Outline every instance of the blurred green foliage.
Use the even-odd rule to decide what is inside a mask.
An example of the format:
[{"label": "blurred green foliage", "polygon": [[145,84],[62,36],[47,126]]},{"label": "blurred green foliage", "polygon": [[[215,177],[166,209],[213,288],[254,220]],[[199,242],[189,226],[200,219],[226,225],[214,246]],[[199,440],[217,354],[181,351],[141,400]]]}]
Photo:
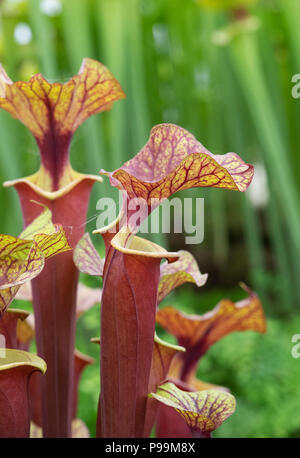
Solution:
[{"label": "blurred green foliage", "polygon": [[[224,296],[237,300],[241,295],[236,286],[241,279],[249,284],[259,293],[268,317],[268,332],[264,337],[250,332],[228,336],[211,349],[199,366],[199,376],[205,380],[228,386],[237,397],[237,411],[214,436],[239,437],[300,437],[299,394],[300,361],[291,357],[291,336],[300,332],[299,304],[300,296],[300,205],[300,133],[299,129],[300,101],[292,97],[292,76],[300,72],[299,29],[300,5],[299,0],[218,1],[184,0],[1,0],[0,5],[0,60],[12,80],[26,79],[39,70],[51,81],[66,81],[78,71],[83,57],[88,56],[99,60],[109,67],[121,83],[128,98],[115,104],[111,112],[97,115],[80,127],[73,140],[71,150],[73,167],[81,172],[97,173],[100,168],[112,170],[136,153],[147,140],[151,126],[161,122],[174,122],[190,130],[208,149],[217,154],[234,151],[247,161],[255,164],[257,180],[245,194],[210,189],[192,191],[193,195],[205,198],[205,241],[199,246],[188,246],[198,260],[201,271],[210,273],[208,284],[200,291],[186,286],[171,295],[168,302],[186,311],[201,313],[212,308]],[[32,174],[40,164],[37,147],[25,128],[6,113],[0,111],[0,181]],[[94,434],[99,387],[98,347],[88,341],[99,333],[99,308],[95,307],[80,319],[78,325],[78,348],[96,357],[97,363],[85,370],[81,386],[79,413]],[[19,234],[22,226],[19,204],[14,190],[0,188],[1,232]],[[90,205],[88,231],[94,229],[97,199],[104,195],[116,195],[106,183],[95,185]],[[174,234],[163,242],[173,250],[184,247],[184,236]]]}]

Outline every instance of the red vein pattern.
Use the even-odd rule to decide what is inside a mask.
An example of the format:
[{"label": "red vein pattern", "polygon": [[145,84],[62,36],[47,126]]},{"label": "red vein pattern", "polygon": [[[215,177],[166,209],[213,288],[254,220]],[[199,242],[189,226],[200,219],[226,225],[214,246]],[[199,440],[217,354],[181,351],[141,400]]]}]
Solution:
[{"label": "red vein pattern", "polygon": [[170,306],[162,309],[157,312],[156,321],[169,332],[175,336],[179,344],[186,348],[186,354],[179,356],[182,358],[180,372],[177,377],[184,381],[189,381],[199,360],[213,344],[231,332],[251,330],[262,333],[266,332],[266,321],[260,300],[255,293],[249,292],[249,297],[236,303],[226,299],[222,300],[213,310],[203,315],[188,315]]},{"label": "red vein pattern", "polygon": [[201,274],[197,262],[191,253],[183,250],[178,251],[179,259],[171,264],[166,262],[161,265],[160,272],[160,281],[158,289],[158,304],[174,289],[187,282],[195,283],[199,287],[203,286],[206,283],[208,275],[206,274]]},{"label": "red vein pattern", "polygon": [[93,114],[110,109],[113,102],[125,96],[118,82],[104,65],[92,59],[85,58],[78,74],[64,84],[58,83],[50,83],[40,74],[34,75],[29,82],[20,81],[13,83],[8,77],[2,67],[0,67],[0,107],[4,109],[27,126],[34,136],[41,142],[50,131],[52,135],[63,136],[74,132],[83,121]]},{"label": "red vein pattern", "polygon": [[[7,235],[0,235],[0,313],[4,312],[11,302],[21,285],[39,275],[44,268],[45,260],[56,254],[61,253],[70,249],[64,231],[60,225],[53,225],[51,221],[51,212],[46,208],[37,219],[22,232],[21,237],[25,236],[29,239],[18,238]],[[39,231],[44,231],[49,233],[36,233],[35,229]]]},{"label": "red vein pattern", "polygon": [[211,432],[218,428],[228,417],[234,413],[236,405],[235,398],[230,394],[225,392],[214,390],[195,392],[187,392],[178,388],[172,383],[167,383],[158,387],[157,392],[150,395],[167,406],[172,407],[178,412],[187,424],[193,433],[199,437],[211,437]]},{"label": "red vein pattern", "polygon": [[163,327],[177,338],[179,344],[188,349],[200,344],[205,351],[216,342],[229,333],[236,331],[252,330],[263,333],[266,331],[266,322],[265,317],[260,300],[255,293],[251,293],[248,298],[235,303],[227,299],[222,300],[213,310],[203,315],[188,315],[170,306],[162,309],[157,312],[156,319],[157,323]]},{"label": "red vein pattern", "polygon": [[36,242],[25,240],[10,236],[0,234],[0,288],[4,289],[13,286],[23,283],[29,279],[33,278],[32,275],[36,275],[44,268],[44,257],[38,248]]},{"label": "red vein pattern", "polygon": [[129,199],[138,197],[147,201],[148,205],[151,205],[151,199],[163,200],[180,190],[196,187],[213,187],[239,191],[245,191],[251,182],[254,171],[253,166],[245,163],[236,153],[228,153],[224,155],[213,155],[203,145],[197,141],[193,135],[181,127],[171,124],[159,124],[152,129],[149,140],[139,153],[120,168],[112,172],[100,171],[100,173],[108,175],[112,185],[127,192]]},{"label": "red vein pattern", "polygon": [[52,182],[47,184],[51,190],[51,185],[57,187],[63,173],[70,174],[70,169],[64,170],[69,163],[68,158],[69,145],[72,135],[81,123],[94,114],[110,109],[114,101],[126,97],[120,85],[109,70],[103,65],[95,60],[86,58],[83,62],[78,75],[74,76],[66,84],[56,83],[50,83],[40,74],[34,75],[29,82],[20,81],[13,83],[0,65],[0,107],[7,111],[15,118],[21,121],[31,131],[37,142],[41,152],[42,165],[51,176]]}]

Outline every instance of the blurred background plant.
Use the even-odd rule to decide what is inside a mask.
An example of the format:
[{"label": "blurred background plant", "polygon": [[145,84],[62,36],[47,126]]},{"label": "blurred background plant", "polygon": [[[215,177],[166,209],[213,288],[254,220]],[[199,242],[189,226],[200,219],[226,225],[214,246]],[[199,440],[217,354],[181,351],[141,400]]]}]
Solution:
[{"label": "blurred background plant", "polygon": [[[27,80],[38,71],[51,81],[67,81],[79,68],[83,57],[92,57],[104,63],[122,84],[128,99],[117,103],[110,112],[94,116],[78,130],[72,144],[72,164],[80,172],[96,173],[101,168],[112,171],[135,154],[146,142],[152,125],[171,121],[188,129],[213,153],[218,154],[234,151],[257,167],[254,182],[245,194],[222,192],[214,189],[193,191],[195,197],[205,197],[205,238],[203,244],[186,246],[198,260],[201,271],[209,273],[208,284],[200,290],[188,285],[173,293],[166,302],[192,313],[201,313],[210,309],[224,296],[236,300],[243,296],[237,285],[242,279],[260,294],[268,319],[268,333],[264,337],[250,332],[228,336],[216,345],[201,362],[200,379],[229,387],[237,398],[237,411],[215,434],[230,437],[300,437],[299,396],[300,362],[291,356],[291,336],[300,332],[300,317],[297,309],[300,301],[300,207],[299,203],[300,185],[300,101],[292,97],[292,76],[300,72],[300,30],[297,20],[300,16],[300,1],[294,0],[118,0],[1,0],[0,5],[0,59],[10,78]],[[23,126],[2,111],[0,115],[0,177],[2,181],[30,174],[37,170],[39,158],[36,145]],[[94,435],[99,384],[98,367],[94,365],[86,369],[81,386],[79,414]],[[14,190],[0,188],[1,232],[15,234],[21,233],[21,214]],[[93,308],[79,319],[77,348],[97,358],[98,348],[88,340],[98,334],[98,308]],[[116,196],[106,183],[95,185],[90,204],[88,230],[94,230],[97,199],[102,196]],[[168,243],[171,250],[184,248],[184,234],[173,234]],[[98,286],[94,280],[82,278],[92,286]]]}]

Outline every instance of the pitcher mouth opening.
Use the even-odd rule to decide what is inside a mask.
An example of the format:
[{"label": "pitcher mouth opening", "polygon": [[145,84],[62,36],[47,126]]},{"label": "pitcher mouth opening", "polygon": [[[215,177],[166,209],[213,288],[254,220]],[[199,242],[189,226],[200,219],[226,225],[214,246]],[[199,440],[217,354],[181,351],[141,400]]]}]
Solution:
[{"label": "pitcher mouth opening", "polygon": [[42,188],[36,184],[36,179],[39,172],[33,175],[27,177],[14,180],[7,181],[3,183],[3,187],[15,187],[21,184],[24,184],[28,186],[37,194],[49,200],[54,200],[59,198],[67,194],[80,183],[85,180],[90,180],[94,182],[98,182],[102,183],[103,179],[99,176],[95,175],[83,174],[73,171],[73,179],[67,184],[59,189],[55,191],[49,191]]},{"label": "pitcher mouth opening", "polygon": [[171,262],[176,260],[179,258],[179,254],[176,252],[169,252],[162,247],[158,245],[153,242],[132,234],[128,227],[123,227],[113,238],[111,241],[111,245],[117,250],[125,254],[132,255],[145,256],[151,258],[167,258]]}]

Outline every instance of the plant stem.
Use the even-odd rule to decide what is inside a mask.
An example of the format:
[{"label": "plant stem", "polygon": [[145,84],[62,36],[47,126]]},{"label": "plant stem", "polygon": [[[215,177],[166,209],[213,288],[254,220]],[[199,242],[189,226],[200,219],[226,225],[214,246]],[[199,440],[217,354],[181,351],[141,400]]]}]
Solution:
[{"label": "plant stem", "polygon": [[[32,282],[33,290],[33,302],[36,325],[36,337],[38,354],[47,362],[47,373],[41,380],[42,386],[42,424],[44,437],[60,438],[65,437],[71,437],[72,405],[74,370],[75,315],[76,309],[76,298],[78,279],[78,272],[73,262],[72,252],[66,252],[48,260],[40,277]],[[84,232],[87,209],[90,192],[93,182],[92,180],[84,180],[67,194],[55,200],[49,200],[36,194],[27,184],[21,183],[15,185],[20,197],[25,227],[38,215],[41,207],[31,202],[34,200],[48,206],[52,212],[53,222],[63,224],[69,243],[73,249]]]}]

